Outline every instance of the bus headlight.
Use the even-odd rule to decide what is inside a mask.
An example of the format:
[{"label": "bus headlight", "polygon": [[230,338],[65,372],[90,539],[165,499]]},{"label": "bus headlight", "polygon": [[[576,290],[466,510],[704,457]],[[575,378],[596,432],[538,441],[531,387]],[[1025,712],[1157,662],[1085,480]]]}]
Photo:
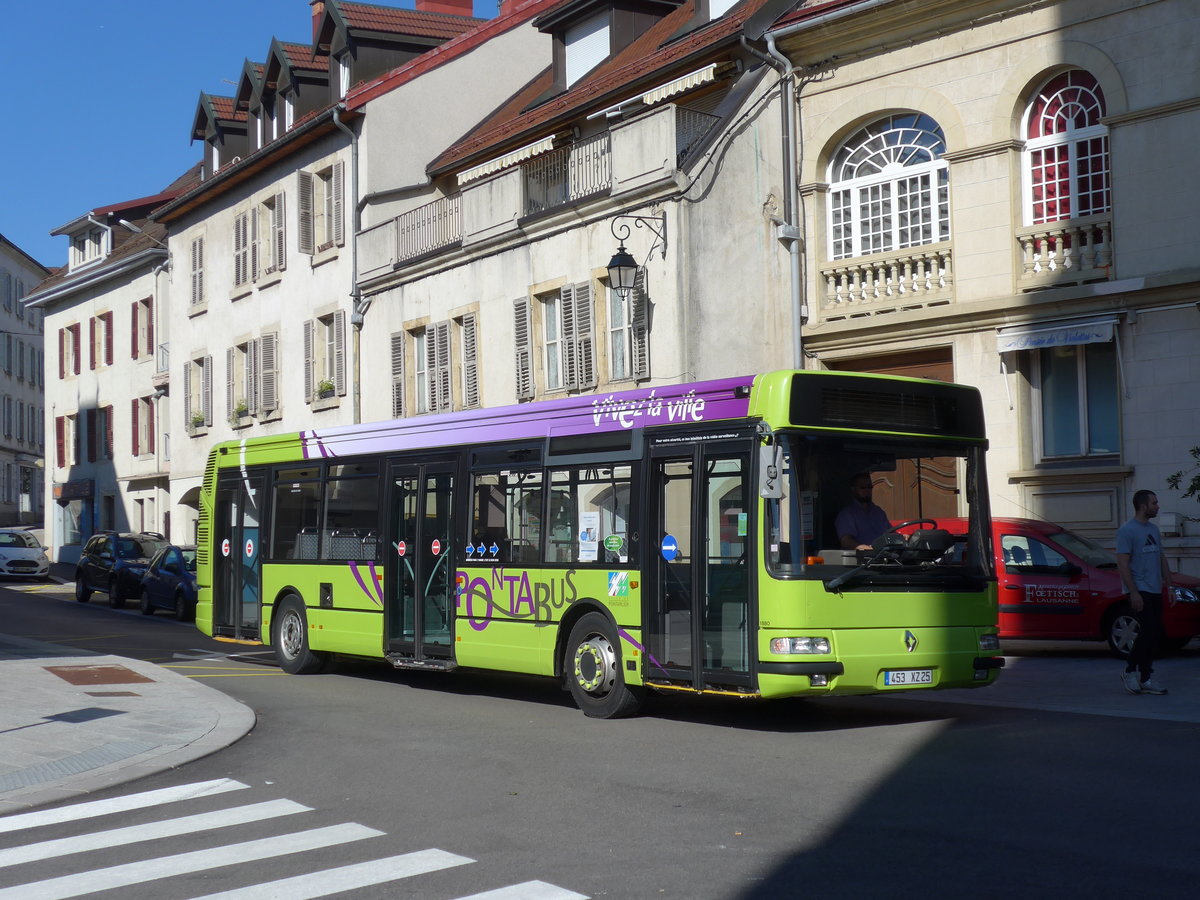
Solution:
[{"label": "bus headlight", "polygon": [[999,639],[997,634],[985,634],[979,636],[979,647],[980,651],[989,652],[994,652],[999,651]]},{"label": "bus headlight", "polygon": [[775,654],[830,654],[831,650],[828,638],[822,637],[785,637],[783,638],[773,638],[770,643],[770,651]]}]

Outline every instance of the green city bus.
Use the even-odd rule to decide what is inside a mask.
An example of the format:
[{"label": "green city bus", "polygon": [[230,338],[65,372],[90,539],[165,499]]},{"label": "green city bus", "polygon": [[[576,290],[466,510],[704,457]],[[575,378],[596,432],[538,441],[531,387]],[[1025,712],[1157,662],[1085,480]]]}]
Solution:
[{"label": "green city bus", "polygon": [[[232,441],[213,448],[202,483],[198,543],[198,627],[215,638],[268,644],[287,673],[317,673],[333,655],[375,658],[403,669],[473,669],[535,674],[561,679],[587,716],[616,717],[635,712],[647,690],[760,698],[839,695],[987,685],[1001,668],[984,457],[986,445],[980,396],[972,387],[916,379],[836,372],[778,371],[755,376],[632,390]],[[833,522],[864,472],[893,527],[864,549],[843,550]],[[953,536],[930,520],[947,515],[967,517],[967,533]]]}]

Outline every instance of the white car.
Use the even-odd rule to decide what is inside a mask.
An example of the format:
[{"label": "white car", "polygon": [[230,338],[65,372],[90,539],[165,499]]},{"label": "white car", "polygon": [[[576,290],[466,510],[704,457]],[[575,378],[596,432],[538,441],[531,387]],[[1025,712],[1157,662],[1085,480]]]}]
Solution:
[{"label": "white car", "polygon": [[45,552],[46,548],[42,546],[35,536],[25,529],[8,529],[0,529],[0,577],[22,577],[48,579],[50,561]]}]

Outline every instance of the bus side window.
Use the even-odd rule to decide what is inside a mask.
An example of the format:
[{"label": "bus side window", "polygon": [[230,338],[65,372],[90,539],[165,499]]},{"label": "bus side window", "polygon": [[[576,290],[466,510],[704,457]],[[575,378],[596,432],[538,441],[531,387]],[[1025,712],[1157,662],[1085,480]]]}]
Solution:
[{"label": "bus side window", "polygon": [[[542,511],[542,474],[540,470],[507,470],[497,473],[476,473],[474,484],[474,509],[470,539],[473,546],[485,548],[481,560],[518,563],[536,563],[540,552]],[[493,545],[498,549],[495,557],[490,552]]]}]

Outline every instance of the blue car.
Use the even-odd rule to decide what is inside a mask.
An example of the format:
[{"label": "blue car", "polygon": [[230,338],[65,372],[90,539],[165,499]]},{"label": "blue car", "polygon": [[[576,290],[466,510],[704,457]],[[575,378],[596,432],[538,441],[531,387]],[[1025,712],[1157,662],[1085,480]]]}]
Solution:
[{"label": "blue car", "polygon": [[195,616],[197,593],[196,570],[196,548],[192,546],[167,545],[158,551],[152,559],[143,577],[140,610],[143,615],[152,615],[157,608],[172,610],[179,621],[192,621]]}]

